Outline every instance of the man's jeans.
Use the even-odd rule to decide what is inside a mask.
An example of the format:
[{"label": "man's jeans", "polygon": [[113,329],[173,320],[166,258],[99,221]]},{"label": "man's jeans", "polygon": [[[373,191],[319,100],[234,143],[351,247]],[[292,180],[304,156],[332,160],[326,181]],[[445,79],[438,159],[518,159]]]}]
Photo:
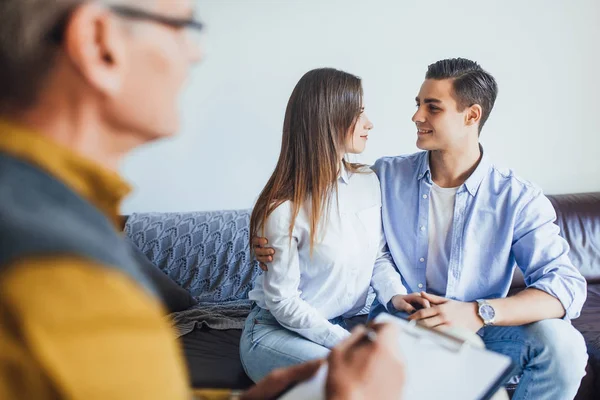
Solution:
[{"label": "man's jeans", "polygon": [[[520,377],[518,386],[512,398],[514,400],[530,399],[541,400],[565,400],[574,398],[584,375],[588,357],[585,342],[582,336],[569,322],[559,319],[549,319],[526,325],[513,327],[495,326],[484,327],[477,333],[483,340],[487,349],[509,356],[515,365],[513,376]],[[375,302],[368,319],[372,319],[386,308]]]}]

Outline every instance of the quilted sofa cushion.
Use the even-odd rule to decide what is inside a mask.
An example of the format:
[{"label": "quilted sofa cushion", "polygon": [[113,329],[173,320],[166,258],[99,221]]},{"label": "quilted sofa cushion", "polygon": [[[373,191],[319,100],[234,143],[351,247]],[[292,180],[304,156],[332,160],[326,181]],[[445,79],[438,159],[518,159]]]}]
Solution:
[{"label": "quilted sofa cushion", "polygon": [[179,285],[189,291],[198,302],[216,303],[240,300],[246,300],[253,281],[261,272],[257,262],[251,258],[249,247],[249,225],[250,210],[169,213],[134,213],[128,219],[124,231],[149,259]]}]

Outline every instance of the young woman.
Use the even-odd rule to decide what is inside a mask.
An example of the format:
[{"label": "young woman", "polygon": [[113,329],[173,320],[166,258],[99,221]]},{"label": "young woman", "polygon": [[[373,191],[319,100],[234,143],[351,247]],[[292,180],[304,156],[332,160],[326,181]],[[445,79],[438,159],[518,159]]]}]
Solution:
[{"label": "young woman", "polygon": [[397,295],[405,295],[406,291],[389,255],[382,230],[380,185],[377,176],[367,167],[345,161],[345,154],[360,154],[365,148],[372,125],[364,112],[361,78],[338,70],[325,68],[310,71],[301,78],[290,97],[285,115],[281,153],[275,170],[258,198],[251,217],[250,236],[265,236],[277,255],[267,270],[256,282],[248,297],[256,303],[245,323],[240,346],[242,364],[251,379],[258,381],[274,369],[326,356],[331,348],[349,335],[343,319],[355,315],[365,306],[369,286],[373,287],[381,304],[387,304]]}]

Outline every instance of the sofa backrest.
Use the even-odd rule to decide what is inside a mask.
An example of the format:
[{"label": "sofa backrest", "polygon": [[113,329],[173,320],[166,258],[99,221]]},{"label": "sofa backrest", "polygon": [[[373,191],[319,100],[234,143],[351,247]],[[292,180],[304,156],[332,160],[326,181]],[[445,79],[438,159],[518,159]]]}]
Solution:
[{"label": "sofa backrest", "polygon": [[[569,257],[573,263],[590,283],[600,282],[600,192],[588,193],[553,195],[548,196],[555,209],[557,216],[557,224],[560,228],[560,234],[566,239],[570,246]],[[513,287],[524,287],[523,275],[517,268],[513,282]]]},{"label": "sofa backrest", "polygon": [[194,298],[200,302],[216,303],[246,299],[254,279],[261,273],[257,262],[252,259],[249,249],[249,226],[250,210],[236,210],[234,211],[222,211],[175,213],[136,213],[129,216],[125,225],[125,232],[142,251],[147,255],[149,259],[178,284],[189,291]]},{"label": "sofa backrest", "polygon": [[593,193],[569,194],[550,196],[549,197],[557,213],[557,222],[561,230],[561,234],[568,242],[570,246],[570,258],[574,264],[590,282],[600,281],[600,192]]},{"label": "sofa backrest", "polygon": [[[217,302],[246,299],[254,279],[261,273],[257,263],[251,256],[248,243],[250,209],[249,210],[219,211],[176,213],[135,213],[128,218],[125,227],[125,232],[153,263],[159,267],[181,286],[185,288],[200,302]],[[557,213],[557,224],[570,246],[570,258],[590,283],[600,282],[600,192],[595,193],[552,195],[548,196]],[[523,276],[517,268],[512,284],[513,288],[524,287]]]}]

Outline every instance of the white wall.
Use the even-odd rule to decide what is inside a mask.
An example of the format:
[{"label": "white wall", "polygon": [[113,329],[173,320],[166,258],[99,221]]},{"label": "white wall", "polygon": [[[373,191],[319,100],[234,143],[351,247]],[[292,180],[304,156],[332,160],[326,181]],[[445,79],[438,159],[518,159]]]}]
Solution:
[{"label": "white wall", "polygon": [[319,0],[200,0],[198,9],[202,20],[207,23],[205,61],[195,69],[182,101],[183,129],[177,138],[145,147],[130,157],[122,170],[138,189],[125,204],[124,212],[230,209],[251,207],[275,165],[279,151],[284,109],[292,89],[303,73],[315,67],[331,66],[363,77],[366,109],[375,126],[367,149],[359,161],[370,163],[381,156],[415,152],[415,129],[410,119],[414,109],[414,101],[428,64],[439,59],[459,56],[474,59],[496,77],[500,90],[496,106],[482,134],[482,143],[497,165],[510,167],[551,194],[600,190],[600,0],[393,1]]}]

